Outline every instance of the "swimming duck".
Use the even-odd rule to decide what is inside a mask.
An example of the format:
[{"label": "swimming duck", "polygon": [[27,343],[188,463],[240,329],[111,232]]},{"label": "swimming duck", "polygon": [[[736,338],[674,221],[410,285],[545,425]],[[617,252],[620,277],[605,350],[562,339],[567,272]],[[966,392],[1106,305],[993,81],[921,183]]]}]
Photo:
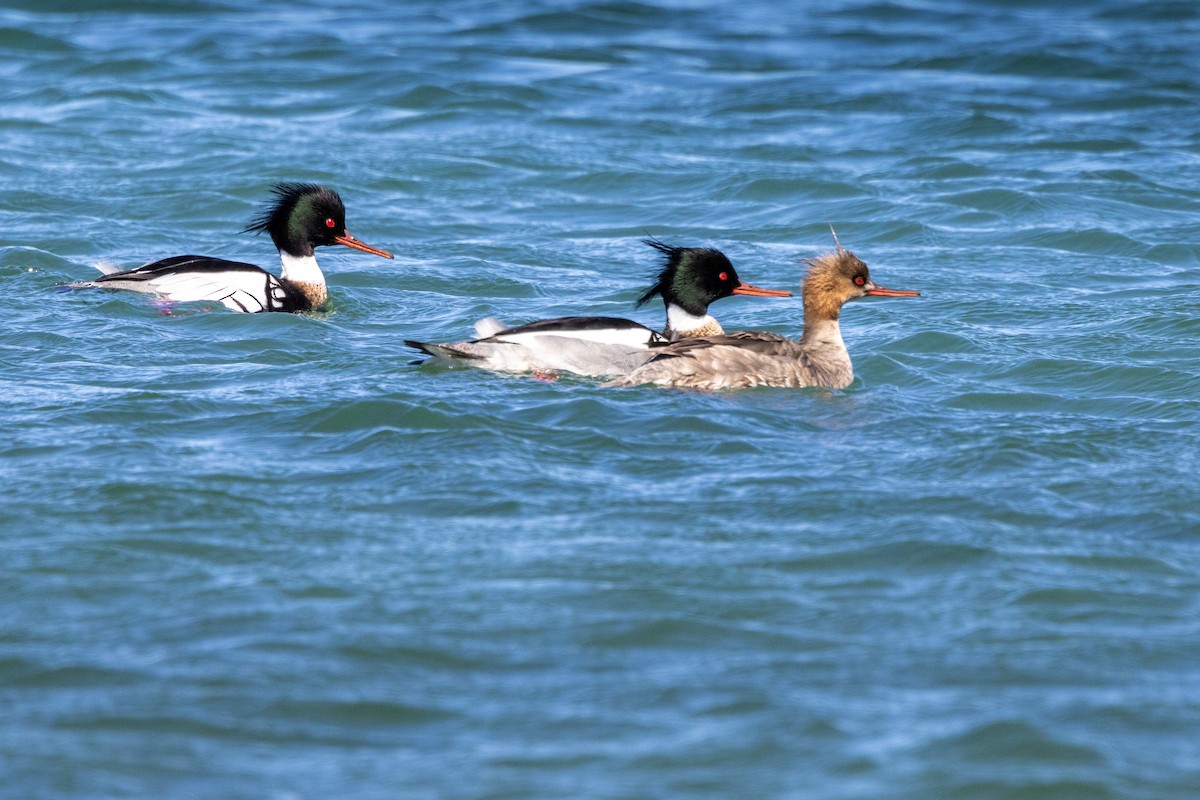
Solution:
[{"label": "swimming duck", "polygon": [[656,354],[642,365],[604,385],[621,387],[648,384],[679,388],[714,390],[761,386],[846,388],[853,380],[852,363],[840,332],[839,317],[843,303],[862,297],[919,297],[916,291],[888,289],[873,282],[865,263],[838,243],[835,251],[806,261],[808,269],[803,285],[804,330],[798,341],[769,332],[746,332],[686,339],[656,348]]},{"label": "swimming duck", "polygon": [[664,255],[662,265],[655,282],[637,300],[638,308],[660,295],[666,309],[666,323],[662,334],[631,320],[613,317],[576,316],[547,319],[509,328],[491,317],[477,322],[475,340],[435,344],[406,339],[406,344],[434,357],[500,371],[551,374],[562,372],[598,377],[618,375],[636,368],[653,355],[650,347],[689,337],[724,333],[719,323],[707,311],[712,302],[733,295],[787,297],[792,292],[762,288],[742,282],[728,258],[717,249],[676,247],[649,238],[644,242]]},{"label": "swimming duck", "polygon": [[124,271],[108,265],[98,265],[104,276],[80,285],[152,293],[173,301],[217,301],[232,310],[242,312],[295,312],[316,309],[325,303],[328,295],[325,278],[316,261],[315,246],[342,245],[388,259],[393,258],[389,252],[367,245],[345,230],[345,208],[337,192],[326,187],[304,183],[280,183],[273,187],[274,201],[243,232],[268,233],[279,252],[282,266],[281,275],[277,276],[255,265],[212,257],[189,255],[171,257]]}]

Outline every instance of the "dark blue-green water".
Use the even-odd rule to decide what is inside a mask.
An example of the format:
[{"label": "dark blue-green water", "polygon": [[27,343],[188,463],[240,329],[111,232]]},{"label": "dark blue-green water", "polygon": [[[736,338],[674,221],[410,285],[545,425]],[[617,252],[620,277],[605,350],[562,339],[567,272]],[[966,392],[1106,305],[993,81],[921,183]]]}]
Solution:
[{"label": "dark blue-green water", "polygon": [[[107,3],[17,0],[0,11],[0,278],[5,316],[0,340],[0,796],[7,798],[1039,798],[1197,798],[1200,789],[1200,8],[1190,0],[1055,2],[543,0],[449,2],[185,0]],[[848,390],[695,394],[414,366],[404,338],[461,339],[484,314],[518,322],[567,313],[630,315],[657,326],[661,310],[631,308],[656,263],[641,237],[722,248],[751,283],[797,288],[803,259],[830,248],[829,223],[885,285],[922,290],[920,300],[853,303],[841,318],[858,377]],[[278,266],[269,240],[238,234],[278,180],[325,182],[342,192],[352,233],[398,255],[392,263],[348,251],[321,250],[333,303],[320,315],[251,315],[153,303],[145,295],[57,289],[92,276],[97,260],[127,265],[194,252]],[[799,332],[800,301],[733,298],[713,307],[727,327]]]}]

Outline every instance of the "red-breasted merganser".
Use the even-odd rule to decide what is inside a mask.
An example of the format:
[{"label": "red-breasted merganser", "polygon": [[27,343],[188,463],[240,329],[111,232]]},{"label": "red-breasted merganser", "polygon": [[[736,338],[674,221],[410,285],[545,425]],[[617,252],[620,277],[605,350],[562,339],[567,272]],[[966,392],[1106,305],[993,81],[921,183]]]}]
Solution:
[{"label": "red-breasted merganser", "polygon": [[872,281],[866,264],[838,243],[836,251],[806,261],[808,271],[803,284],[804,328],[799,342],[768,332],[744,332],[682,340],[656,349],[658,353],[640,367],[604,385],[613,386],[655,385],[704,390],[716,390],[760,386],[846,388],[853,380],[852,364],[839,329],[839,314],[844,303],[865,296],[896,297],[918,297],[920,292],[885,288]]},{"label": "red-breasted merganser", "polygon": [[279,277],[255,265],[212,257],[189,255],[172,257],[124,271],[105,265],[97,266],[105,275],[83,285],[151,293],[173,301],[218,301],[231,310],[242,312],[293,312],[313,310],[323,305],[328,297],[325,278],[315,259],[315,246],[341,245],[389,259],[390,253],[363,243],[345,230],[345,208],[338,193],[326,187],[302,183],[281,183],[272,188],[276,200],[242,232],[268,233],[279,251],[282,267]]},{"label": "red-breasted merganser", "polygon": [[638,307],[661,295],[666,309],[666,324],[662,334],[624,318],[575,316],[542,320],[511,328],[492,318],[481,319],[475,326],[477,338],[469,341],[436,344],[407,340],[406,344],[432,356],[499,371],[550,374],[564,372],[596,377],[619,375],[637,367],[653,355],[649,347],[693,336],[720,334],[723,328],[707,311],[711,303],[734,294],[760,296],[788,297],[792,292],[762,288],[742,282],[726,255],[715,249],[674,247],[649,238],[646,243],[663,254],[663,263],[655,283],[644,292],[636,303]]}]

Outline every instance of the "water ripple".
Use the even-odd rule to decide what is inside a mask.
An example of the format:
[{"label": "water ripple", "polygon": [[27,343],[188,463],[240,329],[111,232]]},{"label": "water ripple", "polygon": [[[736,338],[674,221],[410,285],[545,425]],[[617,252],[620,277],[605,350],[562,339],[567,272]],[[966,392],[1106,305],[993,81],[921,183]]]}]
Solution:
[{"label": "water ripple", "polygon": [[[0,267],[7,314],[0,350],[0,474],[5,484],[0,673],[8,725],[0,738],[6,785],[24,797],[170,796],[1127,797],[1192,798],[1197,782],[1197,470],[1200,191],[1194,184],[1197,14],[1172,0],[1075,4],[836,2],[797,13],[768,2],[686,5],[653,0],[284,5],[225,0],[120,1],[92,11],[62,0],[17,0],[0,12],[4,86]],[[840,318],[858,377],[848,391],[610,392],[583,378],[549,382],[416,364],[403,340],[461,338],[486,314],[517,322],[584,311],[658,322],[662,309],[631,307],[655,265],[642,237],[722,248],[752,283],[797,287],[803,259],[831,247],[830,223],[884,284],[923,291],[913,302],[854,302]],[[323,181],[341,190],[353,233],[397,253],[390,263],[322,248],[333,303],[315,315],[241,315],[59,285],[91,278],[97,260],[128,264],[190,251],[276,266],[269,240],[239,235],[274,180]],[[801,302],[731,298],[713,308],[727,328],[800,333]]]}]

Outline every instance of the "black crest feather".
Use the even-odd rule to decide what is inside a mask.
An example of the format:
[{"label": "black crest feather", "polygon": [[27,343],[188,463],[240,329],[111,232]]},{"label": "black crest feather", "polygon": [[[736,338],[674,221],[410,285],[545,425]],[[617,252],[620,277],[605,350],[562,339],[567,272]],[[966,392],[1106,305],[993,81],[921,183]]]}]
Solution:
[{"label": "black crest feather", "polygon": [[299,197],[309,194],[317,195],[328,194],[341,203],[340,197],[332,190],[316,184],[301,182],[281,182],[274,185],[271,190],[276,199],[263,208],[260,212],[242,232],[255,233],[270,232],[272,222],[282,214],[282,219],[286,220],[287,214],[295,204]]},{"label": "black crest feather", "polygon": [[665,287],[669,285],[673,273],[678,264],[679,258],[684,248],[672,246],[651,237],[643,240],[644,243],[664,254],[661,268],[655,276],[655,283],[648,288],[636,301],[635,307],[641,307],[655,297],[661,295]]}]

